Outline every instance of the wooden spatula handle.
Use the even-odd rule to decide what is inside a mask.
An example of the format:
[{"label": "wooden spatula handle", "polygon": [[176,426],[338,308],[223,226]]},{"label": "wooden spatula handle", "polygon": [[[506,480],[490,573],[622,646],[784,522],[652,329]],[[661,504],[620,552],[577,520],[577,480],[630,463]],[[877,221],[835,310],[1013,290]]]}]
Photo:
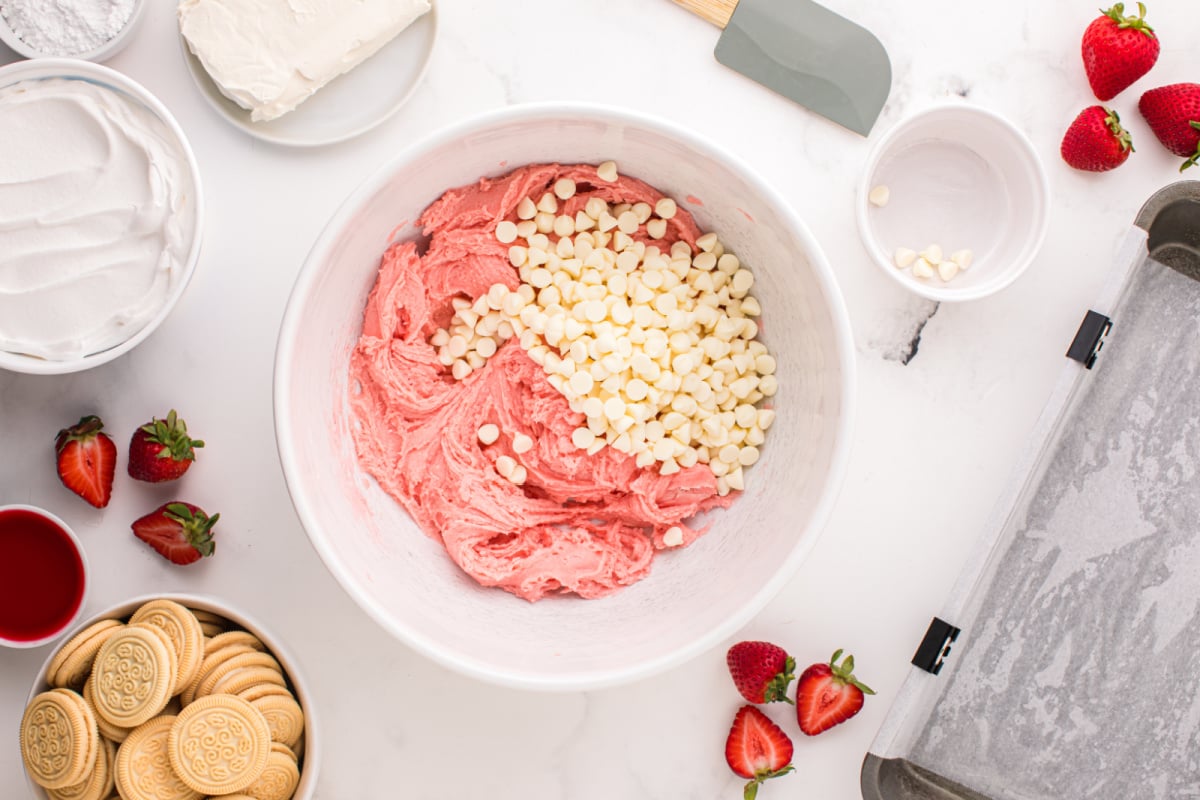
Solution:
[{"label": "wooden spatula handle", "polygon": [[674,2],[691,12],[722,29],[727,26],[737,4],[738,0],[674,0]]}]

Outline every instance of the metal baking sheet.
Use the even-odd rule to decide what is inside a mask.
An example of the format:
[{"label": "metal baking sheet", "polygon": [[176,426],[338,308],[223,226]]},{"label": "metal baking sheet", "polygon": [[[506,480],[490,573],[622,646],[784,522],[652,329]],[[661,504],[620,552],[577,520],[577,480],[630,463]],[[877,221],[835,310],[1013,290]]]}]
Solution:
[{"label": "metal baking sheet", "polygon": [[913,670],[863,766],[862,787],[866,800],[1056,800],[1080,798],[1175,800],[1200,797],[1200,181],[1174,184],[1147,203],[1114,271],[1119,275],[1110,302],[1113,328],[1092,371],[1072,363],[1039,424],[1042,434],[995,516],[996,524],[941,615],[963,630],[938,676]]}]

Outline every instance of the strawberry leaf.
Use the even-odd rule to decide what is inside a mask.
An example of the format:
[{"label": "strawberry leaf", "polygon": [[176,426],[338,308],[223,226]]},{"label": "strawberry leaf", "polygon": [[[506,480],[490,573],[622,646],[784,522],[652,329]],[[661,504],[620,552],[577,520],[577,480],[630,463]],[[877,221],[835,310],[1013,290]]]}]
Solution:
[{"label": "strawberry leaf", "polygon": [[1124,3],[1117,3],[1107,10],[1101,9],[1101,13],[1113,20],[1119,29],[1130,29],[1138,31],[1150,37],[1156,38],[1152,27],[1144,19],[1147,10],[1143,2],[1137,2],[1139,13],[1136,17],[1131,15],[1125,16]]},{"label": "strawberry leaf", "polygon": [[764,702],[784,701],[790,704],[794,704],[793,700],[787,696],[789,685],[794,678],[795,660],[790,656],[786,658],[783,671],[775,675],[768,683],[763,692]]}]

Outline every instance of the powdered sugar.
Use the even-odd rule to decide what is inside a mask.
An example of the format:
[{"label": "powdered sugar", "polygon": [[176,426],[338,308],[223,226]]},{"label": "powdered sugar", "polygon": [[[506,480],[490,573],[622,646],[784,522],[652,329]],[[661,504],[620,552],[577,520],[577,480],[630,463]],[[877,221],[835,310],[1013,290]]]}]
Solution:
[{"label": "powdered sugar", "polygon": [[115,37],[130,22],[136,0],[0,0],[0,14],[19,39],[27,45],[45,55],[64,56],[82,55],[97,49]]}]

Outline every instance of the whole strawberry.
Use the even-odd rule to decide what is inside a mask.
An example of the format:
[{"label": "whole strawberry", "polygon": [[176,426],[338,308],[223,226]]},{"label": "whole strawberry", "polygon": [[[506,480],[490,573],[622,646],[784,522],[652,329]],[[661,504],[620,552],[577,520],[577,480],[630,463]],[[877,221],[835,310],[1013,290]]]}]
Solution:
[{"label": "whole strawberry", "polygon": [[810,736],[818,734],[851,718],[859,712],[864,702],[864,694],[874,694],[873,690],[861,683],[853,675],[854,661],[853,656],[847,656],[842,663],[838,663],[843,651],[839,649],[833,655],[830,663],[810,665],[801,675],[797,685],[796,701],[797,717],[801,731]]},{"label": "whole strawberry", "polygon": [[214,554],[213,527],[221,515],[215,514],[210,517],[196,505],[175,501],[163,505],[132,523],[131,527],[135,536],[148,544],[165,558],[177,565],[187,565]]},{"label": "whole strawberry", "polygon": [[184,420],[178,417],[175,410],[171,410],[165,419],[154,418],[136,430],[131,438],[128,465],[128,474],[135,479],[150,482],[160,482],[178,479],[187,471],[195,457],[194,448],[204,447],[204,441],[190,439]]},{"label": "whole strawberry", "polygon": [[727,664],[734,683],[740,694],[750,703],[765,703],[777,701],[793,702],[787,696],[789,684],[794,678],[795,661],[781,648],[769,642],[757,641],[743,641],[732,646],[727,653]]},{"label": "whole strawberry", "polygon": [[103,423],[98,416],[90,415],[82,418],[73,426],[60,430],[57,435],[55,446],[57,473],[62,483],[69,489],[97,508],[105,508],[111,497],[117,453],[115,444],[107,434],[102,433]]},{"label": "whole strawberry", "polygon": [[725,755],[727,763],[733,772],[739,776],[751,780],[744,788],[744,800],[754,800],[759,786],[765,780],[787,774],[795,768],[790,764],[793,754],[793,744],[784,732],[758,709],[751,705],[744,705],[737,711],[726,742]]},{"label": "whole strawberry", "polygon": [[1171,152],[1186,159],[1180,167],[1180,172],[1197,163],[1200,158],[1200,84],[1190,83],[1179,83],[1152,89],[1144,93],[1139,101],[1138,108],[1159,141]]},{"label": "whole strawberry", "polygon": [[1152,28],[1144,21],[1146,9],[1143,3],[1138,2],[1139,16],[1124,16],[1124,3],[1117,3],[1092,22],[1085,31],[1082,40],[1082,57],[1088,80],[1095,95],[1101,101],[1110,100],[1149,71],[1156,62],[1160,51],[1160,43]]},{"label": "whole strawberry", "polygon": [[1121,126],[1118,113],[1097,105],[1083,110],[1072,123],[1064,136],[1060,150],[1063,160],[1074,169],[1096,172],[1111,170],[1125,162],[1133,151],[1130,134]]}]

